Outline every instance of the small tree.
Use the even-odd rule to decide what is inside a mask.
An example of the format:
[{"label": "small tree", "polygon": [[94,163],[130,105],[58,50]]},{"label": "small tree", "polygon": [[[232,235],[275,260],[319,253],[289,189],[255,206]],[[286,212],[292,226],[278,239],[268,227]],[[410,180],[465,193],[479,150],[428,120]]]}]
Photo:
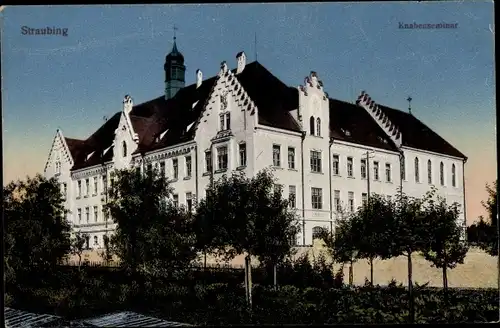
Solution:
[{"label": "small tree", "polygon": [[493,186],[486,184],[486,190],[488,194],[488,198],[485,203],[484,201],[481,202],[488,214],[487,220],[480,216],[480,221],[468,227],[467,232],[469,242],[475,243],[482,249],[492,256],[498,256],[498,222],[499,218],[497,217],[498,209],[498,202],[497,191],[498,183],[496,180]]},{"label": "small tree", "polygon": [[82,261],[82,255],[86,247],[86,242],[88,235],[79,231],[75,232],[71,239],[70,253],[77,256],[78,258],[78,268],[80,269]]},{"label": "small tree", "polygon": [[336,223],[335,230],[333,233],[323,229],[320,234],[330,255],[334,261],[343,265],[346,263],[350,263],[349,270],[349,285],[353,286],[353,265],[358,260],[359,244],[356,239],[360,235],[353,234],[356,217],[354,216],[346,216],[343,211],[339,216],[339,217]]},{"label": "small tree", "polygon": [[358,258],[368,259],[370,266],[370,282],[373,286],[373,260],[378,257],[385,259],[390,257],[390,250],[387,246],[391,238],[388,226],[391,216],[390,204],[387,203],[386,199],[381,196],[376,194],[372,194],[369,199],[366,205],[361,207],[354,215],[352,230],[351,234],[355,236],[356,247],[359,251]]},{"label": "small tree", "polygon": [[191,215],[185,209],[174,206],[168,198],[172,191],[167,179],[156,170],[144,174],[134,168],[131,169],[116,171],[114,175],[114,183],[109,192],[108,203],[104,206],[118,227],[111,239],[111,244],[113,251],[127,268],[135,273],[138,269],[149,272],[156,269],[166,269],[171,266],[176,267],[184,267],[196,257],[194,245],[194,235],[191,230]]},{"label": "small tree", "polygon": [[410,307],[409,316],[410,323],[414,323],[415,316],[412,274],[413,270],[412,265],[412,253],[417,252],[426,251],[430,238],[426,223],[426,218],[424,204],[434,196],[436,189],[433,188],[420,199],[407,196],[401,190],[398,194],[395,201],[386,201],[387,205],[386,227],[387,235],[392,237],[387,242],[387,252],[390,257],[406,256],[408,264],[408,278],[409,304]]},{"label": "small tree", "polygon": [[[278,188],[270,171],[265,170],[248,179],[243,173],[234,174],[230,177],[224,176],[207,189],[206,198],[200,201],[195,216],[195,227],[197,227],[197,235],[204,234],[203,238],[197,237],[204,242],[197,245],[203,250],[214,250],[228,259],[234,258],[237,254],[246,254],[246,270],[250,273],[250,262],[251,256],[257,256],[261,262],[269,262],[275,265],[291,254],[293,249],[290,241],[294,238],[299,231],[299,224],[294,210],[288,207],[288,202],[282,198],[282,189]],[[251,292],[247,297],[251,305]]]},{"label": "small tree", "polygon": [[33,178],[29,178],[25,181],[12,182],[5,186],[3,192],[4,223],[5,231],[4,235],[5,249],[4,257],[7,269],[14,273],[27,272],[33,269],[40,271],[52,269],[65,259],[70,249],[70,226],[66,219],[67,211],[64,207],[64,199],[61,193],[59,184],[56,179],[47,180],[39,174]]},{"label": "small tree", "polygon": [[466,244],[462,239],[462,226],[458,224],[459,210],[459,206],[456,202],[448,207],[444,198],[438,197],[437,202],[430,200],[425,210],[427,229],[431,237],[427,247],[423,252],[425,259],[431,262],[434,266],[442,269],[443,279],[443,287],[446,294],[448,286],[447,275],[447,269],[453,269],[458,264],[463,264],[468,248]]}]

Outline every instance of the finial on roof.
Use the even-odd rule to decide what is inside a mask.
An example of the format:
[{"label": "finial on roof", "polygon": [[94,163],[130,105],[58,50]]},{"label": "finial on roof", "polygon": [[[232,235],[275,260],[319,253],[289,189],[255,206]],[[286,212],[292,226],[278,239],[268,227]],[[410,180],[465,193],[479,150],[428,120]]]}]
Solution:
[{"label": "finial on roof", "polygon": [[410,95],[407,99],[407,100],[409,104],[408,111],[409,109],[409,114],[411,114],[411,103],[412,99]]}]

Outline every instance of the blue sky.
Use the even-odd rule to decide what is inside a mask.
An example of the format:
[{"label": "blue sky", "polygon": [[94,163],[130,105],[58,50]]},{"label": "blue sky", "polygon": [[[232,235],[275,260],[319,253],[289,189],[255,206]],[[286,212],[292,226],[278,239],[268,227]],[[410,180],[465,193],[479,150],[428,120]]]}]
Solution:
[{"label": "blue sky", "polygon": [[[354,100],[361,90],[366,90],[376,102],[400,109],[407,109],[406,97],[411,94],[413,113],[468,156],[467,177],[468,199],[476,215],[480,210],[479,200],[485,198],[484,183],[495,180],[494,69],[493,35],[489,28],[493,21],[493,3],[472,2],[405,3],[228,4],[222,5],[51,6],[7,7],[3,12],[2,55],[5,179],[9,180],[42,171],[55,131],[59,126],[67,137],[86,138],[102,123],[104,117],[121,110],[123,95],[130,94],[139,103],[161,96],[164,86],[163,63],[172,46],[173,24],[177,26],[178,49],[184,54],[187,68],[186,83],[194,83],[196,69],[201,69],[206,77],[215,75],[224,59],[233,68],[236,64],[235,54],[243,49],[251,62],[255,59],[254,37],[256,32],[258,60],[288,85],[299,85],[312,69],[317,72],[330,96],[341,100]],[[21,26],[68,28],[68,36],[27,36],[21,34]],[[406,30],[397,28],[399,23],[458,23],[457,29],[423,30]]]}]

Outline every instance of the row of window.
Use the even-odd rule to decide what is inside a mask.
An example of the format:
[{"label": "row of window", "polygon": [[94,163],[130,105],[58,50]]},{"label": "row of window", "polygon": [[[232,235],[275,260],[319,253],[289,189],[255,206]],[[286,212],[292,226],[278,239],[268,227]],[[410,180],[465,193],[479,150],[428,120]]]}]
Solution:
[{"label": "row of window", "polygon": [[[92,182],[92,188],[91,185],[91,180],[92,179],[88,178],[84,180],[85,184],[85,191],[83,188],[82,180],[77,180],[77,198],[81,198],[82,196],[85,198],[89,197],[92,190],[92,196],[97,196],[100,190],[98,181],[98,177],[93,177]],[[100,179],[101,179],[101,193],[105,192],[107,188],[107,180],[106,175],[102,175]],[[67,191],[65,183],[63,189],[64,188],[63,194],[66,195]],[[111,183],[113,183],[113,179],[111,177]]]},{"label": "row of window", "polygon": [[[319,188],[311,187],[311,208],[321,210],[323,209],[323,189]],[[338,212],[342,211],[341,192],[340,190],[334,190],[333,206],[334,210]],[[296,208],[296,185],[289,185],[289,198],[288,196],[289,203],[290,208]],[[355,201],[354,192],[350,191],[346,194],[348,195],[347,207],[350,212],[355,212]],[[361,197],[362,201],[362,205],[365,205],[367,201],[367,193],[362,193]],[[389,198],[392,196],[386,196]]]},{"label": "row of window", "polygon": [[[415,182],[420,183],[420,161],[418,157],[415,157],[414,162],[414,178]],[[427,180],[428,184],[434,184],[433,177],[433,168],[432,161],[429,159],[427,162]],[[440,162],[439,167],[439,182],[441,186],[445,186],[445,180],[446,182],[445,173],[445,166],[443,162]],[[457,187],[456,174],[456,168],[455,164],[451,164],[451,183],[452,187]],[[404,160],[403,158],[402,173],[402,178],[406,181],[406,174],[405,169]]]},{"label": "row of window", "polygon": [[[99,206],[95,205],[97,206],[90,207],[90,206],[84,208],[84,212],[85,218],[82,217],[82,208],[78,208],[77,211],[77,219],[79,224],[81,224],[83,219],[85,219],[84,223],[91,223],[91,215],[94,223],[95,223],[99,222],[99,218],[103,218],[106,219],[106,213],[104,207],[101,207],[101,211],[99,211]],[[91,214],[91,209],[93,209],[92,213]]]}]

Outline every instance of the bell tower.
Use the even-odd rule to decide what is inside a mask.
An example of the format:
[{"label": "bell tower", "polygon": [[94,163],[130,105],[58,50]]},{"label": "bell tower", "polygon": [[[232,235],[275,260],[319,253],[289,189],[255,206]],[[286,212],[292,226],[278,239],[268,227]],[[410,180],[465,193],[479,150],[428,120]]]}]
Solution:
[{"label": "bell tower", "polygon": [[165,76],[165,99],[167,100],[173,98],[177,92],[185,86],[185,74],[186,68],[184,64],[184,58],[182,54],[178,51],[176,43],[176,36],[175,31],[177,30],[174,25],[174,38],[172,51],[167,55],[164,66]]}]

